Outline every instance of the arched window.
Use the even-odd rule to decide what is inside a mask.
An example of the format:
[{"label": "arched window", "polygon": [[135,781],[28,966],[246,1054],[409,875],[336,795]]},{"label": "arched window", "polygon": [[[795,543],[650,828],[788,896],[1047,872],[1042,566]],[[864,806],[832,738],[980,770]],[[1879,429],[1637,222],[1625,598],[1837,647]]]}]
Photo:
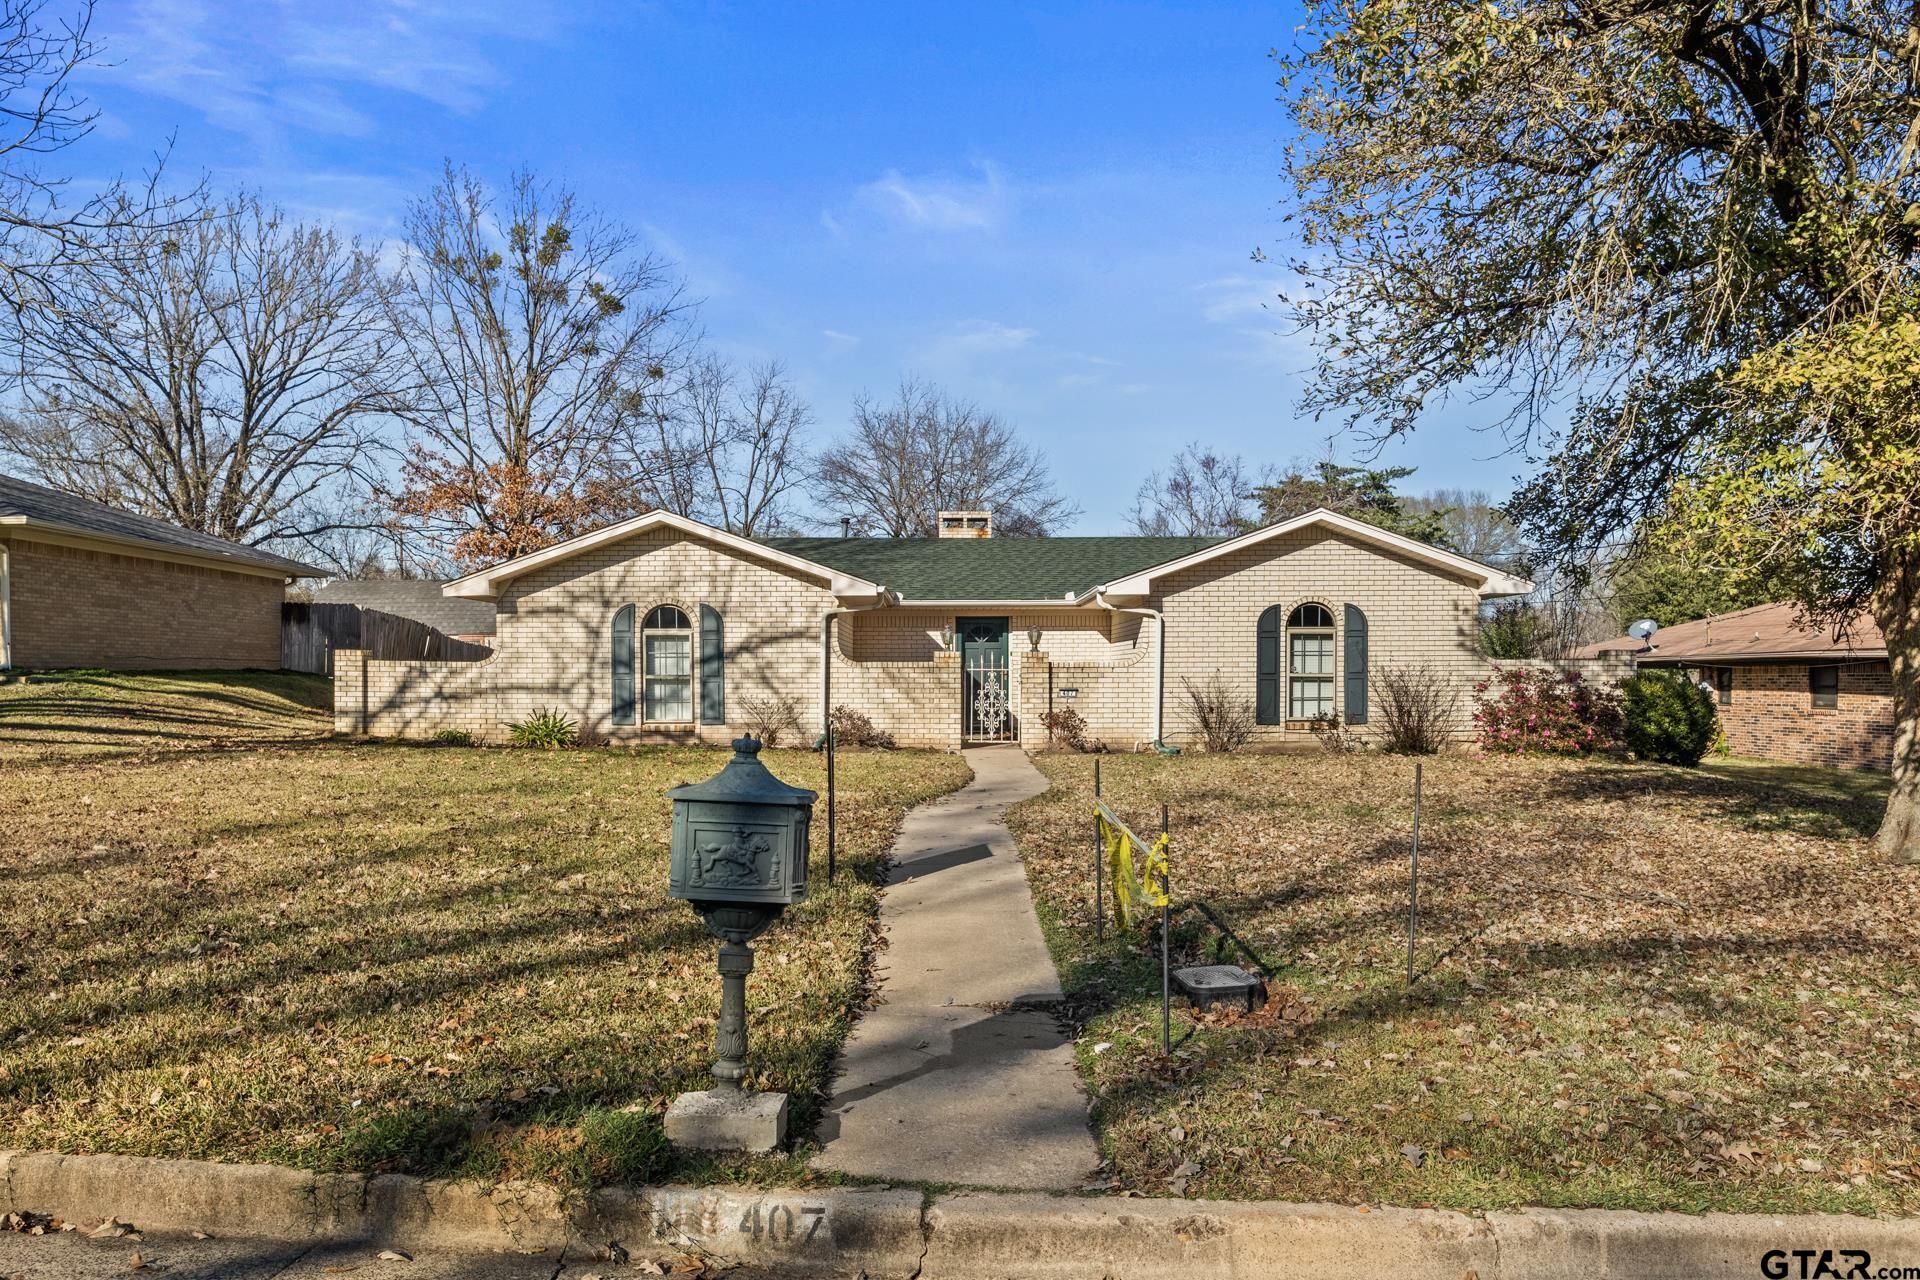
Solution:
[{"label": "arched window", "polygon": [[644,620],[641,645],[644,662],[642,701],[647,723],[690,723],[693,719],[692,686],[692,629],[686,614],[676,606],[662,605],[651,610]]},{"label": "arched window", "polygon": [[1320,715],[1331,716],[1334,712],[1335,639],[1333,614],[1326,606],[1316,603],[1307,603],[1297,606],[1287,619],[1286,640],[1288,683],[1288,720],[1308,720]]}]

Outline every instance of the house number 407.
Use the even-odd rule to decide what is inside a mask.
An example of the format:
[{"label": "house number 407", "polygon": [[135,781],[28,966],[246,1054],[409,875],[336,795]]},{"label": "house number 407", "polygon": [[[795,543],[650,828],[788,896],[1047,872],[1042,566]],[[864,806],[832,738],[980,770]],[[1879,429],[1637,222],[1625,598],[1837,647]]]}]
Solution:
[{"label": "house number 407", "polygon": [[796,1208],[780,1201],[764,1206],[763,1202],[755,1201],[743,1212],[738,1230],[757,1242],[764,1238],[771,1243],[810,1243],[826,1218],[826,1206],[802,1204]]}]

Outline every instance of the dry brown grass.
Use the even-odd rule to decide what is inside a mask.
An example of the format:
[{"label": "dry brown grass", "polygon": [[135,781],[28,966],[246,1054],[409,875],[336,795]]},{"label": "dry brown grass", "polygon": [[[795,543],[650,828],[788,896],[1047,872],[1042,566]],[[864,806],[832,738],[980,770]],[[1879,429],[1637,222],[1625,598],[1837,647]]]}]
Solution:
[{"label": "dry brown grass", "polygon": [[[0,1146],[284,1163],[319,1168],[548,1177],[573,1183],[652,1177],[801,1177],[799,1159],[676,1164],[661,1143],[659,1113],[673,1093],[704,1086],[718,997],[712,946],[692,910],[665,897],[669,807],[662,790],[717,770],[721,752],[683,749],[528,751],[326,743],[310,680],[140,677],[0,688],[0,830],[6,832],[8,889],[0,907]],[[965,764],[946,755],[865,753],[841,759],[841,879],[786,916],[759,944],[760,966],[750,985],[753,1084],[792,1091],[800,1132],[812,1123],[865,977],[880,859],[905,808],[962,784]],[[769,767],[797,785],[823,786],[821,761],[808,752],[768,752]]]},{"label": "dry brown grass", "polygon": [[[1064,977],[1089,1018],[1081,1053],[1117,1182],[1143,1191],[1485,1207],[1529,1202],[1677,1209],[1911,1211],[1920,1208],[1920,878],[1875,861],[1865,838],[1878,814],[1872,797],[1751,766],[1732,776],[1623,764],[1449,757],[1426,761],[1419,982],[1404,984],[1411,761],[1373,755],[1108,759],[1103,766],[1107,800],[1141,824],[1172,808],[1174,896],[1208,898],[1278,962],[1309,1016],[1195,1029],[1170,1060],[1158,1055],[1158,977],[1143,934],[1095,947],[1089,929],[1089,761],[1043,758],[1056,790],[1012,815]],[[1191,918],[1180,932],[1191,957],[1205,944]]]}]

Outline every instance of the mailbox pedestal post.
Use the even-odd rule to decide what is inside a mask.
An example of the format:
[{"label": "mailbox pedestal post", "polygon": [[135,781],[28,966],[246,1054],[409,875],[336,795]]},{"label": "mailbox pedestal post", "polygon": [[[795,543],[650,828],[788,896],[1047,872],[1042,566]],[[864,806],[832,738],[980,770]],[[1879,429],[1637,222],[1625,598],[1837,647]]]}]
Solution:
[{"label": "mailbox pedestal post", "polygon": [[685,899],[702,916],[709,933],[719,940],[717,964],[722,984],[722,1002],[716,1029],[713,1089],[682,1094],[669,1108],[664,1122],[668,1138],[677,1146],[691,1149],[769,1151],[785,1144],[787,1095],[745,1090],[748,1042],[745,985],[756,964],[750,943],[768,929],[790,904],[806,900],[808,835],[814,792],[781,783],[757,759],[761,744],[749,735],[734,742],[735,754],[721,772],[705,782],[669,790],[674,803],[670,895]]}]

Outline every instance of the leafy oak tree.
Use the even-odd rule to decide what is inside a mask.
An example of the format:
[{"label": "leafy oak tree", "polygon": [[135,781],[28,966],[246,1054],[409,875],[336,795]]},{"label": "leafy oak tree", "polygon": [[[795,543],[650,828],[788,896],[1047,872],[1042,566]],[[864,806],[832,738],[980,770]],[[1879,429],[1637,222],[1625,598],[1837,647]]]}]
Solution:
[{"label": "leafy oak tree", "polygon": [[[1320,352],[1312,403],[1379,433],[1403,432],[1450,393],[1504,393],[1515,407],[1505,426],[1543,468],[1508,508],[1532,539],[1574,563],[1617,530],[1651,516],[1683,551],[1792,593],[1815,619],[1837,622],[1866,607],[1885,633],[1892,658],[1896,731],[1893,788],[1877,847],[1899,861],[1920,861],[1920,163],[1920,31],[1911,4],[1852,0],[1311,0],[1298,48],[1278,58],[1300,135],[1288,162],[1309,290],[1292,305]],[[1578,403],[1566,427],[1549,428],[1566,402]]]}]

